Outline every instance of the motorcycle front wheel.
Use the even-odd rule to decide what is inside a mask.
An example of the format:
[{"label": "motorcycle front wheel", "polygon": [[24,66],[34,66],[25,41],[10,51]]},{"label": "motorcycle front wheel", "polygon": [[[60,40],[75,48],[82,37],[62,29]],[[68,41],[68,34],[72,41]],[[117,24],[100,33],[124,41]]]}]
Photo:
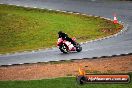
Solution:
[{"label": "motorcycle front wheel", "polygon": [[77,52],[81,52],[82,50],[82,48],[80,44],[78,42],[76,45],[76,50]]}]

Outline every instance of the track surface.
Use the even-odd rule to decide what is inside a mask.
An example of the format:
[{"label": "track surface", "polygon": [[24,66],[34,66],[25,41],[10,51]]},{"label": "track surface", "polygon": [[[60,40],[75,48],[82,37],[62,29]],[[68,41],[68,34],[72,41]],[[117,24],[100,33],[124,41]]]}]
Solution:
[{"label": "track surface", "polygon": [[116,13],[120,19],[120,21],[122,21],[126,23],[124,24],[128,24],[127,31],[123,32],[122,34],[115,37],[110,38],[102,40],[92,42],[83,44],[82,43],[83,51],[79,53],[62,54],[57,48],[55,48],[46,50],[42,50],[34,52],[27,52],[19,53],[8,55],[0,55],[0,65],[18,64],[21,63],[31,63],[42,62],[53,61],[64,60],[75,59],[88,58],[105,56],[109,56],[123,54],[132,53],[132,2],[124,1],[113,1],[115,2],[110,1],[100,0],[96,1],[84,0],[0,0],[0,3],[9,4],[19,5],[24,6],[36,7],[41,8],[45,8],[57,10],[57,9],[62,10],[77,12],[94,15],[106,17],[112,19],[113,19],[113,13]]}]

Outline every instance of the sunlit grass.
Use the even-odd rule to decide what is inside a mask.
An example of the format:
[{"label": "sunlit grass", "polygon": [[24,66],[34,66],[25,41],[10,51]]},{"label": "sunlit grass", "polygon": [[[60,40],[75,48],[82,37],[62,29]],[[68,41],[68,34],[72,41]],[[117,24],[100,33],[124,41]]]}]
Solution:
[{"label": "sunlit grass", "polygon": [[[93,84],[90,83],[82,85],[77,84],[76,79],[75,77],[64,77],[62,78],[48,79],[38,80],[22,81],[0,81],[0,88],[132,88],[132,81],[130,81],[130,83],[123,84],[119,83],[117,84],[113,83],[112,85],[112,83],[108,84],[104,83],[100,84],[102,83],[95,83],[97,84],[93,83]],[[131,75],[132,77],[132,74]]]}]

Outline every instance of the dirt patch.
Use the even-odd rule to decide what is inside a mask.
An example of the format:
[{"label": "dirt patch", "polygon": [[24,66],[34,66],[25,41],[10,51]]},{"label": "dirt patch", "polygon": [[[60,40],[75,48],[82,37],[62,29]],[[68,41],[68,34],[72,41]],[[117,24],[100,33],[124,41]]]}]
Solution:
[{"label": "dirt patch", "polygon": [[12,66],[4,67],[0,67],[0,80],[26,80],[39,79],[50,78],[66,76],[74,76],[78,74],[78,69],[80,66],[84,68],[85,69],[87,73],[118,73],[131,72],[132,70],[132,55],[127,55],[129,56],[125,56],[111,57],[107,58],[89,59],[77,60],[65,62],[49,63],[30,64],[24,65]]}]

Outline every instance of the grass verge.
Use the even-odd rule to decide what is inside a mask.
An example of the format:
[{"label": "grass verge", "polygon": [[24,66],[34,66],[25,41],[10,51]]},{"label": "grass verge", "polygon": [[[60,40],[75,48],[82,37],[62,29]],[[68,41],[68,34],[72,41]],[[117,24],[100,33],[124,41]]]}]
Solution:
[{"label": "grass verge", "polygon": [[57,32],[60,30],[64,31],[65,32],[71,37],[73,37],[73,36],[77,38],[79,42],[82,41],[86,41],[110,35],[115,33],[121,29],[122,27],[121,25],[117,24],[113,24],[113,22],[105,20],[106,19],[101,19],[98,17],[90,17],[78,15],[69,14],[60,12],[45,10],[36,9],[20,7],[4,5],[0,5],[0,52],[1,54],[19,51],[30,50],[44,48],[49,48],[56,45],[57,36]]},{"label": "grass verge", "polygon": [[[61,78],[49,79],[38,80],[22,81],[0,81],[0,88],[132,88],[132,81],[129,82],[131,83],[125,84],[90,84],[80,85],[76,83],[76,78],[74,77],[65,77]],[[130,74],[132,78],[132,73],[130,73]]]}]

